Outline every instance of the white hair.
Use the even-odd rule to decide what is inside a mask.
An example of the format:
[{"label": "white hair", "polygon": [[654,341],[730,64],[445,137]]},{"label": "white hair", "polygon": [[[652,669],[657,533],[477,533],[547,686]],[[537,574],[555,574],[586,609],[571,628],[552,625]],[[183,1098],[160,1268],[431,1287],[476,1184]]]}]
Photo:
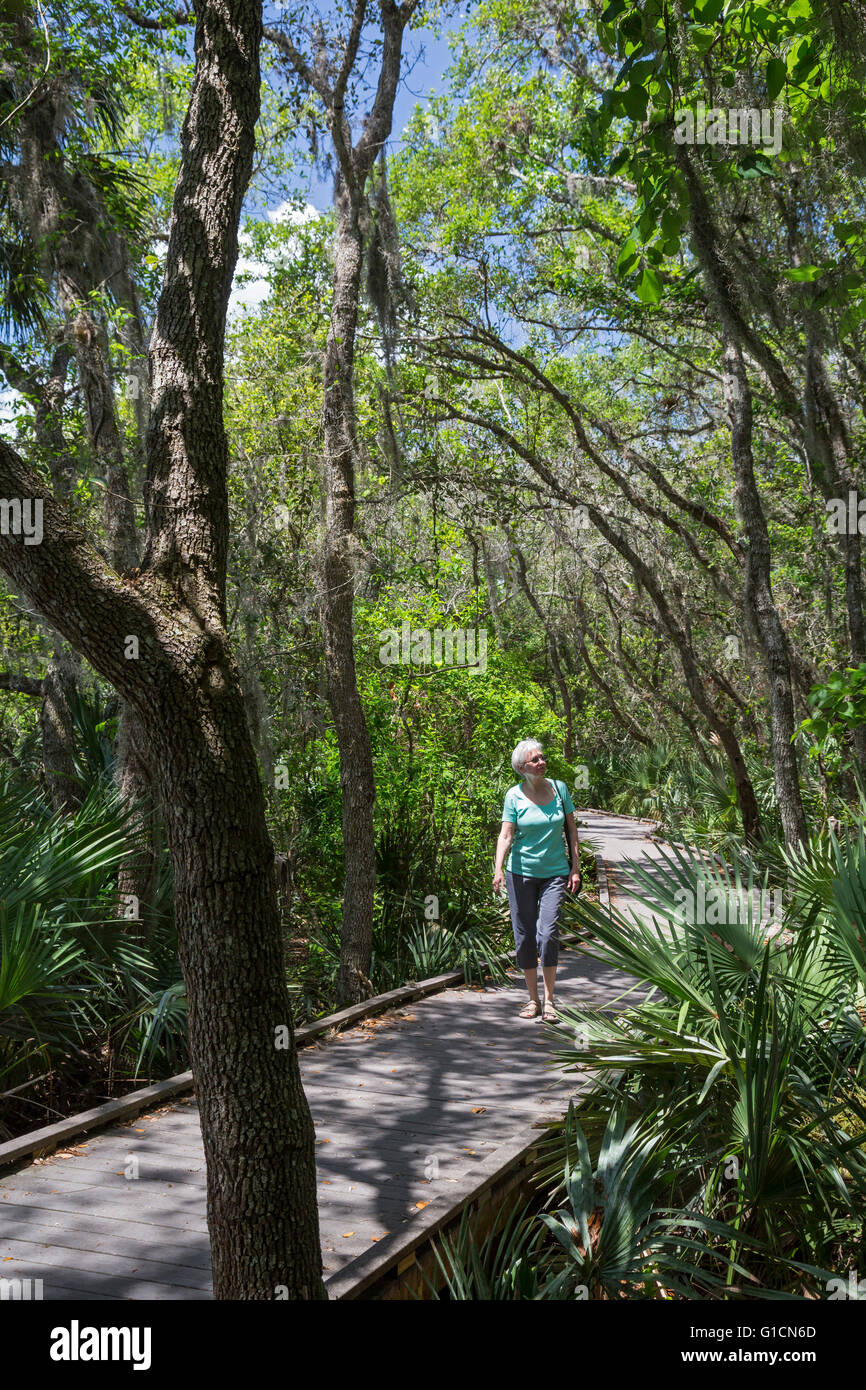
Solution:
[{"label": "white hair", "polygon": [[524,739],[519,742],[515,748],[511,756],[511,763],[514,770],[518,775],[522,774],[527,757],[533,750],[538,750],[543,752],[542,746],[536,739]]}]

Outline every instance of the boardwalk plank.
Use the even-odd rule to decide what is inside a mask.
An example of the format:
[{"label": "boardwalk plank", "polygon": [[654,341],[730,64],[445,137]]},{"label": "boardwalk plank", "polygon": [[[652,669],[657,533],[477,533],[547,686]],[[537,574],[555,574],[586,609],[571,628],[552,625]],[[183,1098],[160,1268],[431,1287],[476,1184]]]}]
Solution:
[{"label": "boardwalk plank", "polygon": [[0,1210],[0,1230],[7,1231],[7,1220],[11,1225],[22,1223],[91,1233],[96,1236],[116,1232],[129,1239],[158,1242],[161,1246],[170,1244],[197,1249],[201,1240],[207,1249],[208,1236],[206,1225],[200,1230],[161,1224],[157,1221],[145,1221],[119,1220],[91,1207],[75,1211],[63,1205],[47,1207],[32,1199],[13,1204],[8,1204]]},{"label": "boardwalk plank", "polygon": [[[27,1220],[15,1221],[4,1220],[2,1240],[26,1241],[69,1251],[91,1251],[117,1255],[135,1256],[144,1246],[151,1261],[181,1268],[186,1267],[210,1272],[210,1256],[208,1238],[202,1235],[198,1246],[189,1238],[182,1244],[164,1241],[158,1233],[162,1228],[142,1225],[140,1233],[133,1223],[102,1223],[111,1226],[109,1231],[100,1231],[87,1228],[77,1229],[66,1224],[51,1226]],[[169,1228],[170,1233],[176,1240],[177,1232]]]},{"label": "boardwalk plank", "polygon": [[[92,1251],[78,1247],[74,1265],[79,1271],[123,1279],[136,1275],[140,1279],[147,1279],[160,1284],[167,1284],[196,1289],[210,1289],[212,1285],[210,1271],[192,1267],[155,1261],[139,1253],[118,1255],[105,1251]],[[46,1269],[65,1268],[69,1259],[69,1252],[63,1247],[0,1236],[0,1256],[6,1268],[17,1271],[21,1265],[38,1265]]]}]

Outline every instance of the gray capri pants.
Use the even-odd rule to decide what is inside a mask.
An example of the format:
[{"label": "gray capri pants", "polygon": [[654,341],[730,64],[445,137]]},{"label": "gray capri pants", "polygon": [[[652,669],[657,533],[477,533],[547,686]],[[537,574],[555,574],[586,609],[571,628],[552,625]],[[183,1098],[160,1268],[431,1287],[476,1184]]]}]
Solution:
[{"label": "gray capri pants", "polygon": [[506,870],[506,880],[516,951],[516,963],[519,968],[530,969],[538,965],[540,946],[541,966],[554,966],[558,964],[559,949],[558,932],[558,920],[568,881],[567,874],[544,878],[516,874]]}]

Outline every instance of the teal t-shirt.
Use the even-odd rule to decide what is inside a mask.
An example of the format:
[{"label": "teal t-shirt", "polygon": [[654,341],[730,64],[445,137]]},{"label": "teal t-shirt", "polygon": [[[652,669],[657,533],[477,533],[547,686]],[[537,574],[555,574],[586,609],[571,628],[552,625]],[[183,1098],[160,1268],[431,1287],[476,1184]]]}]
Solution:
[{"label": "teal t-shirt", "polygon": [[564,816],[575,809],[565,783],[557,782],[558,793],[547,805],[539,806],[526,797],[519,783],[506,792],[501,820],[516,824],[516,833],[505,867],[516,874],[534,877],[547,878],[570,873],[563,837]]}]

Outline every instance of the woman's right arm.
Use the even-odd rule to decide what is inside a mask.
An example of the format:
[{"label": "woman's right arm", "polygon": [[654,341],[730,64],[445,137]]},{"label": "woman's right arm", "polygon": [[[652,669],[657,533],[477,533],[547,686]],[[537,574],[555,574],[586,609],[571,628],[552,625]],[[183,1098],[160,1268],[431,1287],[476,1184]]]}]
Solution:
[{"label": "woman's right arm", "polygon": [[516,829],[515,822],[503,821],[497,841],[494,866],[493,890],[497,895],[501,892],[504,885],[504,878],[503,867],[515,836]]}]

